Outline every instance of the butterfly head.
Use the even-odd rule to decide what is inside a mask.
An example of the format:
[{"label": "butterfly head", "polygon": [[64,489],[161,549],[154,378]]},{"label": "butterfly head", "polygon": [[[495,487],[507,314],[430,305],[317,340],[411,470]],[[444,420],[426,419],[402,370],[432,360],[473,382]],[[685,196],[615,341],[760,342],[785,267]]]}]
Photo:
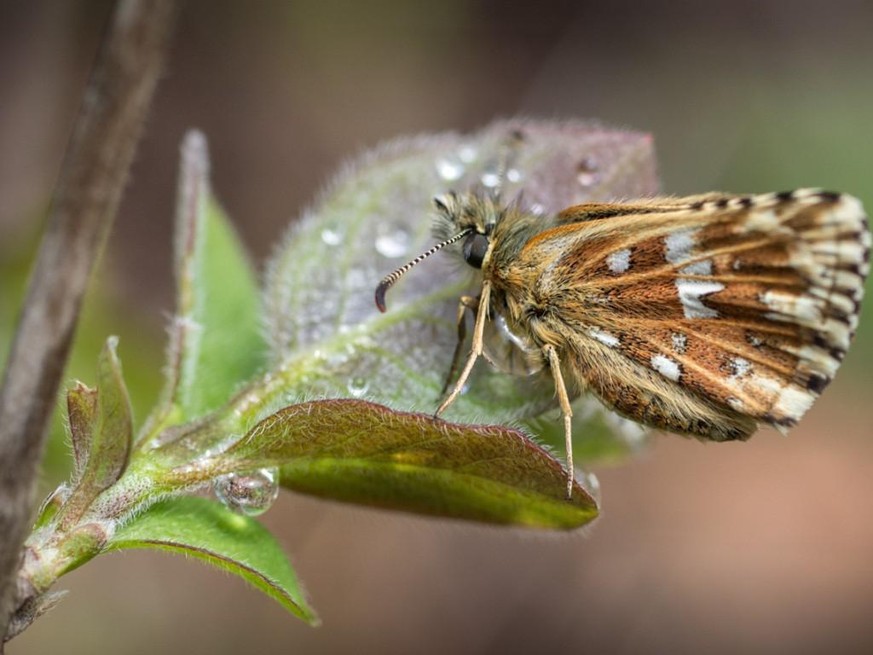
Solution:
[{"label": "butterfly head", "polygon": [[451,192],[434,198],[436,213],[433,233],[439,243],[384,278],[377,287],[375,295],[376,304],[380,311],[385,311],[385,295],[388,289],[413,267],[437,251],[460,242],[460,253],[468,265],[479,270],[487,263],[493,245],[491,235],[494,228],[503,218],[505,211],[495,199],[471,193],[461,195]]},{"label": "butterfly head", "polygon": [[480,194],[470,193],[460,195],[452,192],[433,198],[436,214],[434,225],[434,236],[441,241],[449,239],[456,235],[463,235],[459,249],[465,262],[474,268],[481,269],[492,249],[492,240],[491,236],[495,226],[502,220],[506,209],[494,199]]}]

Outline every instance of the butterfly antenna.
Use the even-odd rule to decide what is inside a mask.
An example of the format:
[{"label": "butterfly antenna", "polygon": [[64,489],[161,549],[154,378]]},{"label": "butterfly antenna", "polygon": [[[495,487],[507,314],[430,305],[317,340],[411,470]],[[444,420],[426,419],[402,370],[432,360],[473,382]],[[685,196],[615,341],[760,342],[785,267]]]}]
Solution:
[{"label": "butterfly antenna", "polygon": [[386,312],[385,297],[386,292],[407,272],[416,265],[422,261],[443,248],[456,242],[470,233],[473,229],[471,228],[461,232],[442,242],[434,246],[411,261],[397,269],[385,277],[378,285],[375,292],[375,301],[378,308],[381,312]]}]

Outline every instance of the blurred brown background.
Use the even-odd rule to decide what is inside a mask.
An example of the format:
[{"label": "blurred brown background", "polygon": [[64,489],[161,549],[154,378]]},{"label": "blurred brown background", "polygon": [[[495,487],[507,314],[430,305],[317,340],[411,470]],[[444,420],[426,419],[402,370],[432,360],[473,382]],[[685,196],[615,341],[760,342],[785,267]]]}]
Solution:
[{"label": "blurred brown background", "polygon": [[[257,261],[262,261],[282,232],[344,159],[386,138],[417,132],[476,128],[500,116],[589,117],[653,132],[658,144],[665,190],[674,194],[709,190],[766,191],[813,185],[853,192],[873,208],[873,7],[869,1],[562,2],[551,0],[515,6],[495,1],[241,2],[189,1],[79,340],[72,374],[92,381],[95,350],[107,333],[121,334],[121,355],[142,417],[157,384],[164,325],[171,308],[170,241],[178,143],[188,127],[201,127],[211,141],[215,188]],[[264,519],[286,544],[325,624],[311,630],[241,582],[180,558],[140,552],[101,558],[62,581],[73,594],[8,648],[10,653],[259,652],[489,653],[493,652],[868,653],[873,651],[873,320],[869,307],[857,342],[835,383],[788,440],[766,430],[747,444],[708,445],[662,436],[645,455],[619,468],[597,470],[604,490],[605,515],[585,535],[543,536],[387,514],[286,495]],[[6,0],[0,6],[0,335],[5,356],[16,300],[110,3]],[[51,449],[46,481],[59,476],[64,455],[61,441]]]}]

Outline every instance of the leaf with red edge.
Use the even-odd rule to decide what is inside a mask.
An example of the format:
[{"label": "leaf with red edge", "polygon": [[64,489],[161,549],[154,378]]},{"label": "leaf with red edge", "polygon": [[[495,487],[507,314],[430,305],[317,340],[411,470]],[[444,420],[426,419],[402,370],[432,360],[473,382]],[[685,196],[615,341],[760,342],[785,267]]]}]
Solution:
[{"label": "leaf with red edge", "polygon": [[576,482],[571,500],[566,499],[566,475],[559,461],[515,429],[495,426],[453,424],[424,414],[400,412],[370,402],[340,399],[299,403],[285,408],[260,422],[230,448],[199,465],[212,473],[278,467],[281,472],[281,484],[288,489],[347,502],[476,521],[550,529],[572,529],[586,524],[598,516],[597,502]]}]

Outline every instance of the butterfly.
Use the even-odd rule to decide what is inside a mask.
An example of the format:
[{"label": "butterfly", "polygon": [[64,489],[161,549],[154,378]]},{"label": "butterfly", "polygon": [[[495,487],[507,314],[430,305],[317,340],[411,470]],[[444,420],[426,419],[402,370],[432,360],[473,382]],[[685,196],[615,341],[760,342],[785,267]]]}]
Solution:
[{"label": "butterfly", "polygon": [[479,274],[479,294],[461,298],[458,316],[460,337],[449,375],[453,378],[463,353],[465,313],[475,316],[470,349],[461,371],[435,413],[440,414],[457,399],[479,357],[487,357],[485,323],[500,319],[533,366],[549,370],[564,420],[568,470],[568,497],[573,483],[571,400],[582,393],[592,393],[608,408],[645,426],[714,441],[745,440],[763,423],[784,432],[795,425],[834,377],[855,332],[869,264],[871,237],[861,202],[849,195],[813,189],[747,196],[716,193],[680,198],[660,197],[616,203],[579,204],[547,217],[484,193],[446,194],[434,199],[436,245],[383,279],[374,294],[378,308],[385,312],[385,292],[410,269],[439,250],[452,250]]}]

